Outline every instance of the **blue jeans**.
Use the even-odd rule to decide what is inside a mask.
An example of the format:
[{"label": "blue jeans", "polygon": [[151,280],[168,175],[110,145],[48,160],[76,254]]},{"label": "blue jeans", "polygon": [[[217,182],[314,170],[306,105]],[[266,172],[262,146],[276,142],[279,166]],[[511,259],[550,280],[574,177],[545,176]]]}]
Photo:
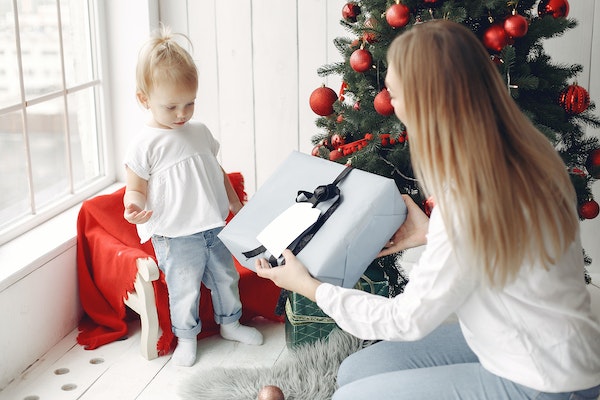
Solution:
[{"label": "blue jeans", "polygon": [[524,399],[547,400],[594,400],[598,397],[600,386],[571,393],[543,393],[499,377],[485,370],[467,344],[457,323],[442,325],[423,339],[415,342],[380,342],[352,354],[341,364],[338,374],[338,388],[332,400],[383,399],[389,400],[404,399],[469,400],[498,399],[517,400]]},{"label": "blue jeans", "polygon": [[187,236],[172,238],[154,235],[152,241],[159,267],[164,273],[169,295],[169,306],[173,333],[178,337],[185,338],[195,338],[201,330],[202,325],[199,316],[200,294],[201,282],[211,291],[215,322],[219,324],[225,324],[237,321],[241,316],[241,305],[238,286],[239,275],[234,265],[232,255],[217,236],[222,228],[216,228]]}]

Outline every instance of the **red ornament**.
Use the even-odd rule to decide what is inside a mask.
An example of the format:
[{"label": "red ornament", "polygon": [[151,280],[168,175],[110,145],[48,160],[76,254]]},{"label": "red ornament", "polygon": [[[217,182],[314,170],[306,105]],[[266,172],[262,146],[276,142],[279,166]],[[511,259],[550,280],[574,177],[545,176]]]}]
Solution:
[{"label": "red ornament", "polygon": [[339,95],[339,99],[342,103],[345,99],[345,96],[344,96],[348,86],[347,82],[343,81],[340,88]]},{"label": "red ornament", "polygon": [[386,20],[390,26],[394,28],[398,28],[406,26],[410,19],[410,9],[404,4],[397,3],[390,6],[385,13]]},{"label": "red ornament", "polygon": [[428,198],[423,202],[423,209],[425,213],[428,217],[430,216],[432,211],[435,206],[435,203],[433,198],[432,196]]},{"label": "red ornament", "polygon": [[351,2],[349,2],[344,5],[342,9],[342,15],[345,20],[353,23],[357,21],[357,17],[361,12],[361,10],[357,3]]},{"label": "red ornament", "polygon": [[515,13],[510,16],[505,20],[503,25],[504,29],[509,36],[513,38],[520,38],[526,35],[529,26],[528,19],[521,15]]},{"label": "red ornament", "polygon": [[579,114],[586,110],[590,103],[590,98],[589,94],[586,89],[576,84],[572,85],[569,85],[566,89],[561,92],[559,99],[559,104],[564,108],[567,113],[572,114]]},{"label": "red ornament", "polygon": [[377,26],[377,22],[374,18],[370,18],[365,21],[365,26],[368,30],[363,33],[363,40],[369,43],[372,43],[377,42],[377,35],[375,31],[373,30],[375,30]]},{"label": "red ornament", "polygon": [[340,147],[345,144],[345,140],[340,134],[336,133],[332,135],[330,141],[331,145],[334,149],[338,149]]},{"label": "red ornament", "polygon": [[285,400],[284,394],[280,388],[276,386],[272,385],[268,385],[263,387],[262,387],[258,393],[257,400]]},{"label": "red ornament", "polygon": [[581,204],[578,211],[580,216],[585,219],[593,219],[600,214],[600,206],[594,199],[589,199]]},{"label": "red ornament", "polygon": [[486,48],[499,52],[509,43],[509,37],[507,33],[502,25],[498,23],[492,25],[484,32],[483,37],[483,43]]},{"label": "red ornament", "polygon": [[319,156],[320,153],[319,149],[323,146],[319,144],[312,148],[311,155],[314,156]]},{"label": "red ornament", "polygon": [[323,116],[327,116],[333,114],[333,104],[337,99],[337,95],[334,90],[323,85],[312,92],[309,99],[309,103],[312,110],[318,115]]},{"label": "red ornament", "polygon": [[357,72],[361,73],[366,71],[370,69],[372,65],[372,57],[371,53],[367,50],[362,48],[356,50],[351,54],[350,59],[350,64],[351,68]]},{"label": "red ornament", "polygon": [[332,150],[329,155],[329,159],[332,161],[335,161],[339,159],[344,155],[340,149],[334,149],[336,150]]},{"label": "red ornament", "polygon": [[586,168],[591,176],[596,179],[600,179],[600,147],[591,151],[588,155],[586,162]]},{"label": "red ornament", "polygon": [[354,103],[353,108],[355,111],[359,111],[361,107],[360,105],[360,101],[356,101],[358,102]]},{"label": "red ornament", "polygon": [[385,88],[375,96],[374,101],[374,107],[377,113],[386,116],[392,115],[394,113],[394,109],[391,103],[391,98],[388,90]]},{"label": "red ornament", "polygon": [[569,4],[567,0],[541,0],[538,6],[538,16],[542,17],[546,15],[551,15],[555,18],[567,17],[569,12]]}]

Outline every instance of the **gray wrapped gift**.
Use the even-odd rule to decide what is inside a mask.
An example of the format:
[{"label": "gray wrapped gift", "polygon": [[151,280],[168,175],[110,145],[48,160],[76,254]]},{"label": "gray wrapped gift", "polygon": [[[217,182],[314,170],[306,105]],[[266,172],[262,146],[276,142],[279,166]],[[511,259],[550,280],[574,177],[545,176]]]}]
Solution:
[{"label": "gray wrapped gift", "polygon": [[405,219],[407,211],[403,200],[393,180],[387,178],[316,157],[293,151],[288,157],[258,190],[250,200],[218,235],[236,259],[245,267],[255,271],[255,260],[259,257],[266,257],[274,265],[282,263],[281,250],[289,247],[306,266],[312,275],[322,281],[349,288],[354,286],[368,266]]}]

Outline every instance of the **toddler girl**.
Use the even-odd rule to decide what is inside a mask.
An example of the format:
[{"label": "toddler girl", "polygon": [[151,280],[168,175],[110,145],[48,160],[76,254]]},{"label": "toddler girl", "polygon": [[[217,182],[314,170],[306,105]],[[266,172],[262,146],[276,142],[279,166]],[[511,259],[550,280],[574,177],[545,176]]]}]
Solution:
[{"label": "toddler girl", "polygon": [[142,243],[151,238],[160,270],[164,272],[169,293],[169,305],[173,331],[179,340],[172,358],[174,365],[191,366],[196,361],[197,336],[201,329],[199,310],[201,281],[211,291],[215,320],[220,326],[220,333],[223,338],[253,345],[262,345],[262,335],[254,328],[240,325],[241,307],[238,287],[239,275],[234,266],[232,256],[217,236],[224,225],[229,212],[237,213],[242,205],[217,159],[219,144],[205,125],[191,120],[198,86],[197,70],[191,55],[177,43],[168,29],[164,28],[140,50],[136,73],[137,99],[143,107],[150,110],[151,118],[131,144],[125,160],[127,175],[124,219],[135,224]]}]

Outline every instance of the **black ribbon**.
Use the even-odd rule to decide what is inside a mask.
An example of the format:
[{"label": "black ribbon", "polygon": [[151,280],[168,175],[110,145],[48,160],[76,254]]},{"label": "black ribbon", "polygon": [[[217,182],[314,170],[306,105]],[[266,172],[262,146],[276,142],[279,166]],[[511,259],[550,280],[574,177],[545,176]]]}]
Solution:
[{"label": "black ribbon", "polygon": [[[320,203],[336,198],[334,202],[328,207],[326,211],[319,216],[316,222],[307,229],[287,247],[296,256],[310,241],[327,220],[338,207],[341,202],[342,198],[338,185],[349,173],[353,167],[347,166],[336,178],[331,184],[318,186],[313,192],[302,191],[298,191],[296,199],[296,203],[305,202],[311,203],[314,208]],[[282,288],[275,311],[275,315],[282,315],[285,308],[285,302],[288,296],[288,291]],[[255,257],[265,252],[266,248],[262,245],[254,249],[242,253],[247,259]],[[281,261],[272,255],[267,259],[273,267],[286,264],[282,256]]]}]

